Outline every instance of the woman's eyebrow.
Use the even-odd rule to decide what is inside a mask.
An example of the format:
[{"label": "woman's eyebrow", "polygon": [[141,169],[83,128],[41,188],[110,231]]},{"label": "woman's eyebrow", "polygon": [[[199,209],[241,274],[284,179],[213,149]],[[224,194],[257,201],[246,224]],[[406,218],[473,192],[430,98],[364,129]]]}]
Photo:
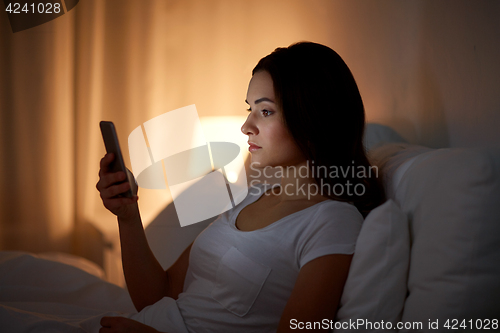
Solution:
[{"label": "woman's eyebrow", "polygon": [[[263,98],[260,98],[256,100],[255,100],[254,104],[258,104],[262,102],[268,102],[275,103],[274,101],[266,97],[261,97]],[[245,103],[249,104],[247,100],[245,100]]]}]

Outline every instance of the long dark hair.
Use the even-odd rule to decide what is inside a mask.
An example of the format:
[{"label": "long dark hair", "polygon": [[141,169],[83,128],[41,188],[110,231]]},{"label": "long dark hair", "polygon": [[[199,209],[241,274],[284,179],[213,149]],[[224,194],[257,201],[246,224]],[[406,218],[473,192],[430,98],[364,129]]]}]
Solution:
[{"label": "long dark hair", "polygon": [[261,59],[252,72],[267,71],[272,77],[277,103],[281,106],[285,124],[308,161],[310,169],[317,185],[324,190],[323,194],[335,200],[352,202],[364,216],[385,200],[384,190],[378,179],[378,169],[372,168],[368,160],[363,143],[363,136],[365,124],[364,106],[358,88],[351,71],[339,55],[329,47],[311,42],[300,42],[285,48],[278,48],[267,56]]}]

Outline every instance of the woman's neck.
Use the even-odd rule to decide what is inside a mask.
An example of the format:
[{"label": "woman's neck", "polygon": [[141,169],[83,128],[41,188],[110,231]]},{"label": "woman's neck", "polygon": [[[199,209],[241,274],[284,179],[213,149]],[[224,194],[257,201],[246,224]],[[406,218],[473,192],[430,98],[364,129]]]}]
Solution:
[{"label": "woman's neck", "polygon": [[289,166],[281,166],[281,179],[280,186],[281,188],[273,190],[273,194],[281,200],[282,202],[290,200],[299,200],[322,201],[328,199],[326,196],[321,195],[321,190],[315,181],[311,174],[308,162],[304,161],[298,164]]}]

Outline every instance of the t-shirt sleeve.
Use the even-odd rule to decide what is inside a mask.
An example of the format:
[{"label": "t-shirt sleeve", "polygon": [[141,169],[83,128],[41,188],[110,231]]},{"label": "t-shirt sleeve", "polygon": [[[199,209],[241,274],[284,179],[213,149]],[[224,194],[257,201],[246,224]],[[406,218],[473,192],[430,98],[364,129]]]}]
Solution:
[{"label": "t-shirt sleeve", "polygon": [[307,226],[301,235],[298,240],[297,252],[297,262],[300,269],[308,262],[314,259],[325,255],[334,254],[353,254],[355,249],[356,241],[363,222],[363,217],[353,205],[346,203],[334,202],[320,208],[315,215],[312,216]]}]

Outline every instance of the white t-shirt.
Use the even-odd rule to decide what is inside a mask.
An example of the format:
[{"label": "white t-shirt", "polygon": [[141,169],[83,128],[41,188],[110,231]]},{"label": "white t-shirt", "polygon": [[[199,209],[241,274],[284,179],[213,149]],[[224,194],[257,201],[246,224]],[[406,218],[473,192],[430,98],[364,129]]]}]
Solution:
[{"label": "white t-shirt", "polygon": [[330,200],[323,201],[287,216],[263,228],[253,231],[241,231],[235,227],[236,218],[243,208],[259,199],[271,186],[260,184],[249,188],[249,195],[235,208],[224,213],[197,237],[191,249],[189,266],[184,285],[184,292],[179,295],[177,304],[188,331],[198,333],[275,332],[285,306],[290,296],[301,267],[315,258],[330,254],[354,254],[355,243],[364,218],[352,204]]}]

